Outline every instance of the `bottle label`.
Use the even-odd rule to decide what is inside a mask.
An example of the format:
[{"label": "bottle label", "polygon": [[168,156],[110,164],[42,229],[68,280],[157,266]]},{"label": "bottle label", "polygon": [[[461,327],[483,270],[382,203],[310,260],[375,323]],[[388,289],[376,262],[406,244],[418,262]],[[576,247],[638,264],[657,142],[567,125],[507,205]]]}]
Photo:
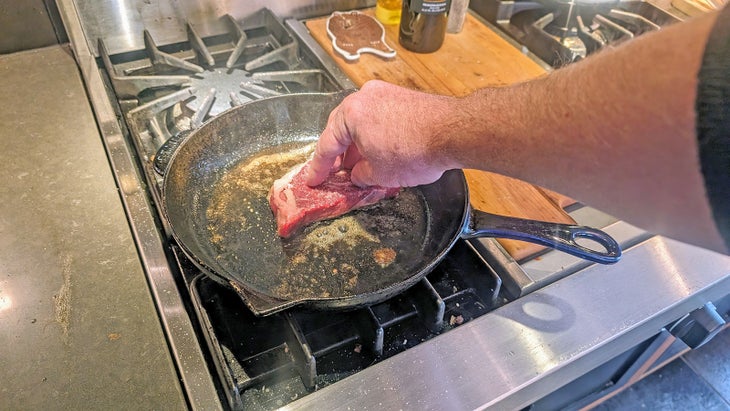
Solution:
[{"label": "bottle label", "polygon": [[429,14],[436,14],[443,13],[447,12],[449,8],[450,0],[412,0],[410,4],[410,12]]}]

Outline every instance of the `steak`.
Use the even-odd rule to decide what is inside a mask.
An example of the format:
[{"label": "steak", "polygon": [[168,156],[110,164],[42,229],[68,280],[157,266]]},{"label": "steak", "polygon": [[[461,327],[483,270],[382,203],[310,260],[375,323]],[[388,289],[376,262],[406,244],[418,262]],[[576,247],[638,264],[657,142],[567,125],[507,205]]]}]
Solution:
[{"label": "steak", "polygon": [[349,170],[342,170],[330,173],[326,181],[316,187],[309,187],[306,183],[308,162],[295,167],[281,178],[275,181],[270,191],[269,202],[277,223],[277,234],[285,239],[290,236],[300,228],[313,222],[335,218],[356,209],[374,204],[384,199],[396,196],[400,190],[399,188],[387,188],[376,186],[361,188],[351,183]]}]

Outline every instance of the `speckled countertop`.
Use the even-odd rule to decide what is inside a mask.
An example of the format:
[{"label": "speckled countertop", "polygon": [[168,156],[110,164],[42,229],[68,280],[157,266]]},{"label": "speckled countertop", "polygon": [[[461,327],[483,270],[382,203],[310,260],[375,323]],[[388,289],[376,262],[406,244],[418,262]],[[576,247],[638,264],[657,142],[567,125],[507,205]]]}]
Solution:
[{"label": "speckled countertop", "polygon": [[0,235],[0,409],[183,409],[185,402],[180,386],[135,247],[111,171],[76,64],[69,50],[60,46],[0,56]]}]

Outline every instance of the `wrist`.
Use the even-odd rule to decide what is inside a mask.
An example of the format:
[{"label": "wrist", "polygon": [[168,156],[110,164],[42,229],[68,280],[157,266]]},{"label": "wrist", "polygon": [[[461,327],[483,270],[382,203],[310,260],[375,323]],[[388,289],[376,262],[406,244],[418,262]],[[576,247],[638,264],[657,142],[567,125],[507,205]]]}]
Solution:
[{"label": "wrist", "polygon": [[469,122],[465,115],[462,98],[439,96],[435,114],[428,123],[425,133],[428,137],[424,146],[427,153],[426,157],[430,159],[432,165],[445,171],[452,169],[465,168],[464,159],[464,153],[470,149],[461,142],[465,124]]},{"label": "wrist", "polygon": [[522,125],[520,101],[515,95],[516,91],[511,87],[481,89],[464,97],[451,99],[444,111],[447,117],[440,129],[436,132],[434,148],[448,169],[457,168],[468,168],[505,173],[505,152],[513,150],[514,137],[520,134],[519,129]]}]

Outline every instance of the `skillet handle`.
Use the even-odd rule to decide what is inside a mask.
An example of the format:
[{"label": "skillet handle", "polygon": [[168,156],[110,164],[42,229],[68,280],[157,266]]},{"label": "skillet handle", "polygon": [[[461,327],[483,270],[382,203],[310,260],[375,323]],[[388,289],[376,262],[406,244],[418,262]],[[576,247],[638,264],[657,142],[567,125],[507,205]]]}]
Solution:
[{"label": "skillet handle", "polygon": [[[612,237],[603,231],[589,227],[522,219],[492,214],[477,210],[472,210],[468,224],[462,233],[462,238],[489,237],[506,238],[525,241],[549,247],[591,261],[604,264],[612,264],[618,262],[622,253],[620,246]],[[606,250],[595,250],[579,244],[575,239],[582,238],[594,241]]]}]

